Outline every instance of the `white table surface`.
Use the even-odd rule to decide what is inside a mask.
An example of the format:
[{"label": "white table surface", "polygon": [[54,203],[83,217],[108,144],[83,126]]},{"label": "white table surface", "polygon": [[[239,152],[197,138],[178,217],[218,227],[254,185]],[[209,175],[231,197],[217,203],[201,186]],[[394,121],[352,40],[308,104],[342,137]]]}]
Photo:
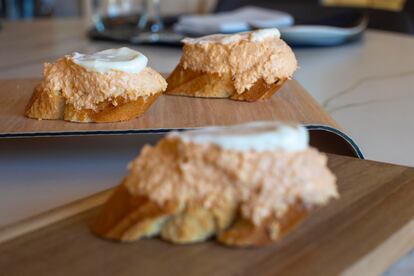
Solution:
[{"label": "white table surface", "polygon": [[[369,30],[362,41],[339,47],[326,48],[294,49],[301,67],[295,77],[326,109],[345,131],[357,141],[368,159],[392,163],[414,166],[414,124],[412,120],[414,114],[414,38],[398,34]],[[131,135],[126,137],[114,136],[107,137],[12,139],[0,139],[0,226],[14,222],[112,186],[116,185],[125,173],[126,163],[138,153],[141,146],[147,141],[155,141],[157,137]],[[41,77],[43,62],[53,60],[72,51],[91,52],[119,45],[105,42],[90,42],[85,35],[85,26],[82,22],[73,20],[51,21],[37,21],[30,25],[26,23],[6,23],[0,33],[0,79]],[[179,48],[171,48],[142,46],[137,48],[149,57],[151,67],[162,72],[171,71],[178,62],[181,52]],[[404,258],[387,273],[391,275],[414,275],[414,253]]]}]

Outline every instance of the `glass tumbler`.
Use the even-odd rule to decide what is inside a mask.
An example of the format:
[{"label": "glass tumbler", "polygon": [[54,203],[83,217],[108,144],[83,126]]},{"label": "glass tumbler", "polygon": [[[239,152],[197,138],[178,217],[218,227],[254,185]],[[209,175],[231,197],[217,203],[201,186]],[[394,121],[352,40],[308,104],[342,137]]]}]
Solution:
[{"label": "glass tumbler", "polygon": [[160,12],[160,0],[93,0],[93,23],[98,31],[103,31],[109,28],[110,26],[120,22],[135,20],[136,29],[141,33],[152,34],[156,34],[164,30],[164,26]]}]

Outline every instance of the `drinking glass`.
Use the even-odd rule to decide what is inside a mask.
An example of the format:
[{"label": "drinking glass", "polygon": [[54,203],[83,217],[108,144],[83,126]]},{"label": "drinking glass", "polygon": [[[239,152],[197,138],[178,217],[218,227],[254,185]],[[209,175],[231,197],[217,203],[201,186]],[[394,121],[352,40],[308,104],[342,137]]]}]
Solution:
[{"label": "drinking glass", "polygon": [[126,21],[135,20],[136,27],[139,32],[144,33],[156,34],[162,31],[164,27],[160,12],[160,0],[93,0],[93,22],[97,30],[102,32],[109,28],[112,23],[117,23]]},{"label": "drinking glass", "polygon": [[153,33],[158,33],[164,30],[164,26],[161,15],[160,4],[160,0],[144,0],[143,5],[143,11],[144,11],[138,23],[138,28],[142,31],[147,31]]}]

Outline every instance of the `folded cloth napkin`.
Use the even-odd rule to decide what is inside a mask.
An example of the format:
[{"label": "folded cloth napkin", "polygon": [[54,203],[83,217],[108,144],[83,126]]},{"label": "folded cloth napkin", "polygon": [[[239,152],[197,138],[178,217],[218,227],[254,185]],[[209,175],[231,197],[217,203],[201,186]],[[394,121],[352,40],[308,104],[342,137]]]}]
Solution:
[{"label": "folded cloth napkin", "polygon": [[293,25],[294,21],[293,17],[289,14],[284,12],[251,6],[247,6],[228,12],[206,15],[189,15],[181,16],[173,29],[177,32],[198,35],[203,35],[215,33],[231,33],[250,30],[256,28],[287,27]]}]

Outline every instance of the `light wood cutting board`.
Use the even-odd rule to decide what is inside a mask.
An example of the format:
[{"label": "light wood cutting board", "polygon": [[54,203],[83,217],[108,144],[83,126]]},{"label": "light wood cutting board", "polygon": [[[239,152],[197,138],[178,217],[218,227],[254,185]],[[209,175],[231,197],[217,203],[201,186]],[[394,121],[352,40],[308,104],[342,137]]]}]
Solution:
[{"label": "light wood cutting board", "polygon": [[97,238],[90,233],[88,227],[110,192],[107,191],[0,230],[0,274],[9,275],[43,275],[48,274],[71,275],[335,275],[341,273],[349,275],[377,275],[382,272],[414,246],[414,169],[405,167],[333,155],[329,155],[329,165],[338,178],[338,184],[341,197],[328,205],[313,212],[307,220],[278,244],[256,249],[231,249],[220,246],[212,241],[193,245],[173,245],[158,239],[152,239],[123,244],[107,241]]},{"label": "light wood cutting board", "polygon": [[122,133],[149,133],[159,132],[163,130],[191,128],[215,125],[227,125],[257,120],[276,120],[300,122],[306,124],[320,124],[338,127],[334,121],[296,81],[288,81],[270,100],[251,103],[234,101],[225,99],[207,99],[171,96],[161,96],[144,115],[131,121],[114,123],[92,123],[86,124],[67,122],[60,120],[37,120],[26,118],[23,113],[30,98],[34,87],[41,80],[37,79],[20,79],[18,80],[0,80],[0,137],[30,137],[39,136]]}]

